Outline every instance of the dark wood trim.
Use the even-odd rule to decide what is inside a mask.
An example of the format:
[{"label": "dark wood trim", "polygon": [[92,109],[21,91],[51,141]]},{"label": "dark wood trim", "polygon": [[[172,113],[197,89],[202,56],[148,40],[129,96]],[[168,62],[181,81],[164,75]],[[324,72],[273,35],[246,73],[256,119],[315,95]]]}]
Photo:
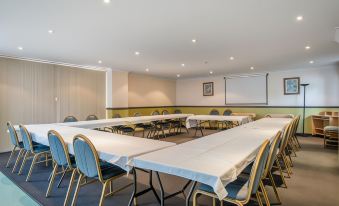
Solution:
[{"label": "dark wood trim", "polygon": [[[303,108],[303,106],[277,106],[259,105],[247,105],[249,106],[241,105],[234,105],[230,106],[224,105],[220,106],[212,106],[214,105],[208,106],[203,106],[185,105],[181,105],[183,106],[177,105],[179,106],[156,106],[138,107],[122,107],[106,108],[106,110],[117,110],[134,109],[138,109],[157,108],[169,108],[171,107],[176,108],[181,107],[206,108]],[[306,108],[339,108],[339,106],[306,106]]]}]

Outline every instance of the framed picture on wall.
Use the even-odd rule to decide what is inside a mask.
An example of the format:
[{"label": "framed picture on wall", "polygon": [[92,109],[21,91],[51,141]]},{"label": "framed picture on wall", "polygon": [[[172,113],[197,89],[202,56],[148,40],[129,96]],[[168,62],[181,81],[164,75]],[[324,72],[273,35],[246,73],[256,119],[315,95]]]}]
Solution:
[{"label": "framed picture on wall", "polygon": [[203,96],[213,96],[214,94],[214,87],[213,82],[205,82],[207,83],[203,83]]},{"label": "framed picture on wall", "polygon": [[295,95],[300,93],[300,78],[298,77],[293,77],[291,78],[284,78],[284,95]]}]

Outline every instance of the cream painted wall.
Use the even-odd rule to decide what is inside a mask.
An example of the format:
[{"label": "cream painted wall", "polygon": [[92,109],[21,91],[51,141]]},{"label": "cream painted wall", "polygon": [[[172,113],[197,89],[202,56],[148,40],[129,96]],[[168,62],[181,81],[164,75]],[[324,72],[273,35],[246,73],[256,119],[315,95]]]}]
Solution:
[{"label": "cream painted wall", "polygon": [[160,106],[171,106],[175,105],[176,101],[176,80],[165,79],[141,74],[129,73],[128,80],[128,107],[137,107]]},{"label": "cream painted wall", "polygon": [[128,78],[129,73],[128,72],[120,71],[113,71],[112,74],[112,105],[109,107],[128,107],[129,101],[128,97],[129,87],[129,80],[128,82],[129,76]]},{"label": "cream painted wall", "polygon": [[[326,67],[305,69],[273,72],[269,72],[268,87],[268,100],[270,106],[302,106],[303,102],[303,90],[300,95],[284,95],[283,90],[283,78],[290,77],[301,77],[301,83],[307,83],[311,84],[307,88],[306,102],[308,106],[339,106],[339,66],[328,66]],[[224,80],[223,76],[218,76],[216,77],[197,78],[187,79],[183,79],[177,80],[176,89],[176,105],[183,106],[187,105],[202,106],[225,106],[225,95]],[[202,93],[202,82],[214,82],[214,96],[208,97],[204,97]]]}]

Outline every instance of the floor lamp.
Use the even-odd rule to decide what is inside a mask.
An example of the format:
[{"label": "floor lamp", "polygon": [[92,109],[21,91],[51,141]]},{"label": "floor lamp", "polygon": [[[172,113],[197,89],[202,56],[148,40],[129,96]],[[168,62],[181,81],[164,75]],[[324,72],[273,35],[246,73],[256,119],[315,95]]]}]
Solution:
[{"label": "floor lamp", "polygon": [[305,102],[306,98],[305,100],[306,94],[306,86],[310,85],[308,84],[300,84],[304,89],[303,88],[304,93],[303,106],[303,135],[301,136],[305,136]]}]

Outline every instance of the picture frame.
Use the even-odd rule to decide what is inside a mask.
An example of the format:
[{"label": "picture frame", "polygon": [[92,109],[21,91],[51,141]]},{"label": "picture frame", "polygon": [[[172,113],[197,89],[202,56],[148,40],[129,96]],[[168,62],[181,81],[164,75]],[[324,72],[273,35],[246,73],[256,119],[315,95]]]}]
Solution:
[{"label": "picture frame", "polygon": [[203,83],[203,96],[213,96],[214,94],[214,82],[207,82]]},{"label": "picture frame", "polygon": [[289,78],[285,78],[283,79],[284,85],[284,95],[295,95],[300,94],[300,77],[293,77]]}]

